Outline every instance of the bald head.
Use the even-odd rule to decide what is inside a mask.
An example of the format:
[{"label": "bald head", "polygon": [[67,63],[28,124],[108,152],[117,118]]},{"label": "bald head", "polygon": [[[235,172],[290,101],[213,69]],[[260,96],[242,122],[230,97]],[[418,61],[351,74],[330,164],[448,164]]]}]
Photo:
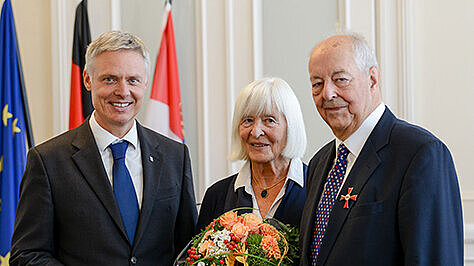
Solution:
[{"label": "bald head", "polygon": [[309,72],[312,85],[312,92],[314,101],[321,116],[331,128],[336,137],[342,140],[346,139],[356,131],[367,117],[381,103],[381,97],[379,89],[379,73],[375,57],[365,41],[357,36],[347,35],[337,35],[329,38],[320,43],[314,48],[309,61]]},{"label": "bald head", "polygon": [[373,66],[379,67],[376,58],[375,53],[370,47],[366,41],[362,36],[355,34],[349,35],[336,35],[328,38],[317,45],[313,49],[312,54],[318,50],[322,52],[326,51],[330,48],[339,49],[347,49],[352,51],[353,58],[355,63],[361,71],[367,71]]},{"label": "bald head", "polygon": [[320,43],[315,46],[312,53],[317,52],[318,52],[322,53],[327,52],[331,49],[340,48],[345,48],[343,49],[351,48],[352,50],[352,39],[350,36],[346,35],[335,35],[324,40]]}]

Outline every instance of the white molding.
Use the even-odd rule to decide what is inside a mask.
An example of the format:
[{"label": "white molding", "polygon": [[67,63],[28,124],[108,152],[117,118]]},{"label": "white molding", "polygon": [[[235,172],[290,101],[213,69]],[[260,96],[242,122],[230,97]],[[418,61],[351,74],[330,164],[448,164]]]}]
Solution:
[{"label": "white molding", "polygon": [[377,0],[376,5],[377,21],[376,19],[377,29],[377,53],[380,65],[380,69],[382,74],[382,93],[385,103],[389,105],[400,118],[410,121],[413,121],[415,117],[414,110],[414,99],[415,95],[414,90],[413,69],[414,71],[413,53],[414,49],[413,44],[413,0],[403,0],[389,1]]},{"label": "white molding", "polygon": [[461,195],[462,201],[467,201],[469,202],[474,201],[474,191],[464,191]]},{"label": "white molding", "polygon": [[70,84],[68,83],[70,74],[71,66],[69,61],[68,63],[67,42],[68,37],[66,28],[67,24],[66,15],[67,7],[66,9],[67,2],[62,0],[51,0],[51,45],[52,67],[52,80],[53,124],[53,134],[56,135],[67,130],[68,128],[69,102]]},{"label": "white molding", "polygon": [[414,100],[413,73],[414,67],[412,58],[414,49],[413,44],[413,22],[414,18],[413,9],[413,4],[412,0],[399,0],[397,9],[399,13],[398,15],[400,19],[399,26],[399,36],[400,40],[399,43],[401,50],[399,55],[400,79],[400,100],[399,104],[400,114],[405,120],[412,121],[414,120]]},{"label": "white molding", "polygon": [[110,24],[111,30],[121,30],[121,1],[119,0],[110,0]]},{"label": "white molding", "polygon": [[[227,139],[230,141],[227,141],[227,153],[225,154],[230,154],[231,147],[232,129],[232,125],[233,111],[235,99],[234,95],[235,87],[235,62],[234,55],[235,57],[234,37],[235,33],[234,24],[234,0],[225,0],[225,27],[226,49],[226,83],[227,85],[226,92],[227,131]],[[234,169],[233,163],[227,159],[227,171],[231,173]]]},{"label": "white molding", "polygon": [[336,25],[336,31],[339,32],[344,32],[349,30],[350,28],[350,0],[338,0],[338,21]]},{"label": "white molding", "polygon": [[377,31],[376,46],[378,47],[377,52],[377,56],[379,63],[379,68],[381,72],[381,90],[384,103],[391,107],[392,110],[398,115],[400,114],[399,109],[399,101],[398,92],[399,84],[398,71],[399,73],[397,53],[398,54],[396,27],[397,22],[395,9],[396,3],[391,1],[378,1],[376,13],[377,15]]},{"label": "white molding", "polygon": [[196,21],[196,76],[197,106],[198,134],[198,163],[199,175],[197,187],[197,192],[198,198],[204,194],[205,190],[210,184],[209,174],[210,172],[210,152],[209,145],[210,141],[209,134],[209,123],[208,119],[209,115],[208,104],[208,64],[207,60],[208,56],[207,45],[207,7],[207,0],[196,1],[196,11],[195,15]]},{"label": "white molding", "polygon": [[262,0],[252,0],[252,21],[253,37],[252,35],[253,41],[253,54],[254,80],[259,79],[263,77],[263,5]]},{"label": "white molding", "polygon": [[464,261],[465,263],[469,263],[469,265],[473,265],[471,264],[474,263],[474,253],[472,253],[474,245],[474,224],[464,224]]}]

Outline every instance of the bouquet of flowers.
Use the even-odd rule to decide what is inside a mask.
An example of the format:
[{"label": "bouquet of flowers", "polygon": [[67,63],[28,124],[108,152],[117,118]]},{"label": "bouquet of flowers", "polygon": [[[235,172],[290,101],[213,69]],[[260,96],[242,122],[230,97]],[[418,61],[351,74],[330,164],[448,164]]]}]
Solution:
[{"label": "bouquet of flowers", "polygon": [[194,237],[177,263],[177,265],[193,265],[204,266],[235,265],[239,263],[243,265],[293,265],[297,264],[299,259],[298,240],[298,229],[289,227],[274,219],[263,220],[258,216],[252,213],[248,213],[240,216],[234,210],[226,213],[216,219],[204,229],[201,233]]}]

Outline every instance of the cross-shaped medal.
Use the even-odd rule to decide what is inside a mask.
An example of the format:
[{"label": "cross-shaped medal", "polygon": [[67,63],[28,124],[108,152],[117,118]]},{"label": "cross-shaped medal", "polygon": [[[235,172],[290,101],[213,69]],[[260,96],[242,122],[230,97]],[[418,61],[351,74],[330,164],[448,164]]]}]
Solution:
[{"label": "cross-shaped medal", "polygon": [[348,188],[348,194],[346,195],[341,195],[340,201],[344,200],[346,201],[343,208],[348,208],[349,206],[349,200],[351,200],[355,201],[357,197],[357,195],[350,195],[353,189],[353,187],[349,187],[351,188]]}]

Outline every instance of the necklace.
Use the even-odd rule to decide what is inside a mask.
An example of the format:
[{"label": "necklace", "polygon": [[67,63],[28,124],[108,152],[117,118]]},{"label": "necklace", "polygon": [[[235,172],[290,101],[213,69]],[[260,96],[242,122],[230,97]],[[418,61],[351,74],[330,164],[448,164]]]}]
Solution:
[{"label": "necklace", "polygon": [[276,186],[286,179],[286,177],[281,178],[279,181],[270,186],[265,188],[261,186],[257,179],[252,177],[252,178],[257,186],[262,190],[260,194],[262,198],[265,198],[268,194],[268,190],[269,190]]}]

